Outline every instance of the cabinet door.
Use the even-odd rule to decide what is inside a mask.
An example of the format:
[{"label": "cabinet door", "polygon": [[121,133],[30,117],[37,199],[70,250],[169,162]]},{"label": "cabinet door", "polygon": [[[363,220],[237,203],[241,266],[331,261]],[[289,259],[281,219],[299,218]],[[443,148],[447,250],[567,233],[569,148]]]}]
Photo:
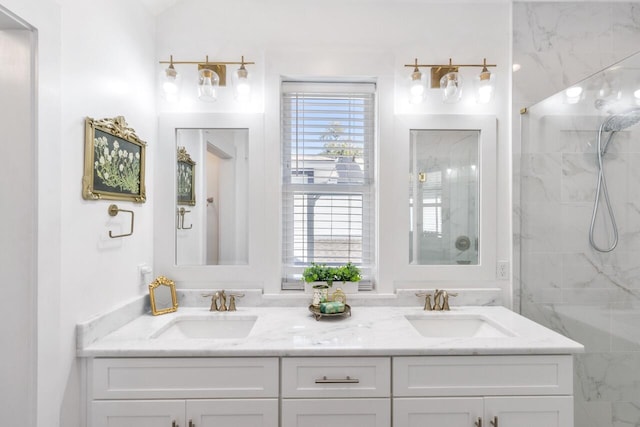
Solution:
[{"label": "cabinet door", "polygon": [[282,399],[282,427],[318,427],[337,426],[360,427],[390,427],[390,399]]},{"label": "cabinet door", "polygon": [[530,396],[532,397],[495,397],[485,398],[485,426],[491,426],[490,421],[492,421],[497,417],[499,427],[573,427],[573,398],[570,396],[538,397]]},{"label": "cabinet door", "polygon": [[222,400],[188,400],[186,413],[187,417],[187,427],[218,427],[222,426],[243,427],[278,427],[278,399],[224,399]]},{"label": "cabinet door", "polygon": [[483,410],[484,406],[482,398],[399,398],[393,400],[393,425],[405,427],[473,427],[479,418],[483,417]]},{"label": "cabinet door", "polygon": [[184,422],[185,404],[182,400],[173,401],[169,400],[157,400],[153,401],[137,400],[132,400],[128,401],[93,401],[91,407],[91,427],[172,427],[173,424],[177,427],[186,427]]}]

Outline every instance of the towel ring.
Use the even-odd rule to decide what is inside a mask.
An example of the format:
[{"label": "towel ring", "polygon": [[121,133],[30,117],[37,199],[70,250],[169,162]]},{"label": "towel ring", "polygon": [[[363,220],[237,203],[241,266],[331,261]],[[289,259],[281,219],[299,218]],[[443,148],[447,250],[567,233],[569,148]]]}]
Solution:
[{"label": "towel ring", "polygon": [[109,238],[119,238],[129,236],[133,234],[134,226],[134,211],[130,210],[119,209],[117,205],[113,204],[108,207],[108,214],[113,217],[117,215],[120,212],[126,212],[131,214],[131,218],[130,231],[129,233],[114,235],[110,229],[109,231]]}]

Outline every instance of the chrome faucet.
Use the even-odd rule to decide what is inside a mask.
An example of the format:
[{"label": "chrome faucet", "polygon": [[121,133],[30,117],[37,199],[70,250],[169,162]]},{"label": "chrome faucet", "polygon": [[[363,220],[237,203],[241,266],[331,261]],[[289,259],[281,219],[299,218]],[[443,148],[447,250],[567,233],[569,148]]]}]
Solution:
[{"label": "chrome faucet", "polygon": [[450,311],[449,300],[450,296],[454,297],[458,295],[457,293],[452,293],[445,290],[441,290],[435,289],[433,296],[433,306],[431,303],[431,293],[416,293],[416,296],[425,297],[425,301],[424,310],[429,311]]}]

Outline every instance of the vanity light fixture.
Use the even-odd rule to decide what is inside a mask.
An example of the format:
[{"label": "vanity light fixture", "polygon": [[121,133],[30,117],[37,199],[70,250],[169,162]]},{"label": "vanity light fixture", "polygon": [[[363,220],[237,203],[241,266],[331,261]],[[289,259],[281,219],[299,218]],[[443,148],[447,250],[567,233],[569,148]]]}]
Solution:
[{"label": "vanity light fixture", "polygon": [[[488,67],[496,67],[496,64],[486,64],[486,57],[481,64],[453,64],[450,57],[449,64],[419,64],[416,57],[414,64],[405,64],[405,67],[412,67],[414,71],[411,76],[412,83],[418,82],[418,75],[421,81],[422,74],[419,69],[422,67],[431,67],[431,88],[438,88],[442,89],[443,101],[447,103],[454,103],[459,101],[462,95],[463,83],[461,75],[459,73],[459,68],[464,67],[482,67],[482,70],[476,80],[476,101],[479,103],[488,103],[493,95],[494,89],[494,76],[488,71]],[[414,93],[414,87],[413,83],[410,90],[410,101],[415,104]],[[424,97],[423,95],[420,102]]]},{"label": "vanity light fixture", "polygon": [[476,78],[476,102],[480,104],[487,104],[492,98],[495,87],[494,79],[494,75],[489,72],[486,63],[486,57],[483,60],[483,67],[481,72]]},{"label": "vanity light fixture", "polygon": [[410,77],[409,96],[409,102],[413,104],[421,103],[424,99],[427,91],[426,75],[421,72],[418,67],[417,58],[415,60],[414,69]]},{"label": "vanity light fixture", "polygon": [[164,95],[168,101],[176,101],[179,92],[181,80],[181,74],[177,73],[173,61],[173,55],[170,56],[169,66],[164,70],[161,78],[161,82]]},{"label": "vanity light fixture", "polygon": [[208,102],[212,102],[217,100],[218,88],[226,86],[227,78],[226,65],[240,65],[239,69],[233,73],[232,77],[234,86],[235,99],[242,102],[249,100],[251,91],[248,71],[245,65],[251,65],[256,63],[245,61],[243,55],[240,62],[234,61],[209,61],[208,54],[205,58],[205,61],[174,61],[172,54],[169,61],[160,61],[160,64],[170,64],[165,70],[162,79],[162,87],[167,99],[172,100],[176,99],[179,89],[179,81],[180,75],[176,70],[174,65],[190,64],[198,66],[198,79],[197,86],[199,99]]},{"label": "vanity light fixture", "polygon": [[448,103],[455,103],[459,102],[462,96],[462,78],[457,71],[451,71],[444,75],[440,80],[440,87],[442,88],[442,92],[443,102]]}]

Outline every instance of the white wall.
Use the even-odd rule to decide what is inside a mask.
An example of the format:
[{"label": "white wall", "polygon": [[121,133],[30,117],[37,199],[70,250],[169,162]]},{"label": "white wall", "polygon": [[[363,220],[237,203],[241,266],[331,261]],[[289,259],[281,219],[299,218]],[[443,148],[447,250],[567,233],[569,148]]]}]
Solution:
[{"label": "white wall", "polygon": [[14,425],[21,423],[33,424],[35,420],[36,398],[36,314],[36,242],[37,236],[36,219],[36,170],[34,81],[35,36],[30,29],[5,29],[0,23],[0,93],[0,126],[3,130],[3,137],[0,143],[0,157],[3,161],[0,170],[0,198],[2,205],[3,236],[0,240],[0,270],[2,274],[1,290],[4,322],[0,322],[0,347],[5,349],[0,366],[0,399],[2,408],[12,408],[4,412],[3,422]]},{"label": "white wall", "polygon": [[[155,83],[152,79],[155,70],[154,39],[154,19],[139,3],[126,0],[63,0],[62,5],[62,69],[62,122],[60,149],[63,154],[60,162],[62,193],[61,213],[62,281],[60,297],[60,372],[68,376],[61,425],[70,426],[78,416],[73,412],[80,394],[76,368],[72,366],[75,344],[74,325],[109,309],[132,297],[148,292],[147,284],[139,281],[137,266],[142,263],[153,264],[153,213],[154,195],[153,164],[157,149],[157,122],[155,108]],[[107,211],[110,201],[86,201],[81,198],[80,184],[83,173],[84,119],[87,115],[94,118],[114,117],[122,114],[140,138],[148,143],[146,176],[147,202],[143,204],[119,201],[118,206],[135,211],[135,232],[131,237],[110,240],[107,231],[121,222],[122,230],[128,229],[129,216],[122,214],[110,221]]]},{"label": "white wall", "polygon": [[[431,3],[342,0],[277,1],[239,0],[229,4],[199,0],[183,0],[157,16],[157,59],[166,61],[171,53],[175,60],[199,60],[209,55],[210,60],[234,61],[241,55],[257,64],[248,67],[254,82],[253,103],[244,107],[232,102],[229,89],[213,104],[198,102],[195,96],[195,66],[176,66],[183,74],[183,95],[179,104],[173,106],[160,100],[159,110],[165,112],[265,112],[264,159],[249,159],[264,161],[265,176],[252,176],[251,185],[262,187],[267,197],[259,209],[262,220],[260,234],[250,236],[251,244],[264,248],[262,276],[265,291],[278,292],[280,285],[280,183],[279,84],[282,76],[360,77],[377,80],[380,119],[377,174],[378,182],[378,240],[392,243],[400,233],[409,233],[399,207],[408,205],[408,195],[397,188],[399,176],[407,176],[408,164],[397,164],[397,150],[408,150],[409,141],[394,141],[394,114],[490,114],[498,117],[498,224],[502,224],[496,236],[498,259],[510,260],[511,256],[509,110],[510,48],[510,4],[506,2]],[[485,56],[490,63],[498,63],[496,100],[484,107],[476,106],[467,98],[457,105],[442,105],[436,92],[426,104],[411,108],[406,102],[404,86],[412,69],[402,67],[416,57],[423,63],[447,63],[450,57],[457,63],[479,63]],[[390,261],[397,247],[392,244],[379,245],[378,264],[378,289],[384,292],[393,292],[395,268]],[[509,281],[477,283],[471,276],[468,282],[451,284],[474,287],[499,286],[509,293]],[[471,79],[480,69],[463,69],[464,76]],[[435,284],[426,279],[424,285],[431,287]],[[210,286],[217,285],[212,275]]]},{"label": "white wall", "polygon": [[[55,1],[19,0],[3,0],[2,5],[37,29],[37,128],[37,159],[38,165],[37,188],[37,255],[38,263],[32,272],[37,274],[37,303],[38,307],[37,322],[38,331],[37,342],[37,417],[43,427],[59,419],[60,400],[50,396],[61,396],[65,385],[57,368],[60,357],[58,349],[58,328],[60,279],[60,188],[59,181],[60,113],[60,8]],[[34,335],[28,323],[12,322],[17,331],[27,336]],[[22,421],[34,426],[36,414],[31,414],[32,419]],[[16,301],[16,311],[30,307],[20,307]],[[71,356],[67,354],[67,361],[71,360]],[[16,416],[23,415],[16,411]]]},{"label": "white wall", "polygon": [[[2,5],[35,27],[38,33],[38,115],[37,134],[38,168],[38,335],[37,424],[44,426],[61,425],[70,426],[86,424],[80,418],[80,396],[78,372],[75,359],[75,324],[147,291],[138,283],[137,263],[151,263],[153,255],[152,223],[153,185],[146,191],[149,201],[142,206],[120,201],[121,207],[136,210],[136,230],[133,236],[122,240],[104,243],[100,236],[107,234],[107,201],[84,201],[81,197],[81,182],[83,169],[84,117],[102,118],[123,115],[142,138],[148,142],[148,161],[152,166],[156,148],[157,125],[153,76],[155,72],[154,37],[154,19],[140,4],[124,0],[104,1],[3,0]],[[27,335],[31,332],[28,324],[12,323],[17,329]],[[153,183],[153,166],[147,167],[147,183]]]},{"label": "white wall", "polygon": [[190,212],[185,212],[184,223],[185,229],[176,230],[176,245],[178,249],[176,259],[176,265],[201,265],[205,262],[204,239],[206,219],[204,181],[202,172],[204,169],[206,150],[203,143],[203,131],[198,129],[180,129],[177,135],[177,146],[183,147],[195,163],[194,167],[196,180],[194,184],[196,205],[192,206],[186,205],[177,205],[178,209],[182,208]]}]

